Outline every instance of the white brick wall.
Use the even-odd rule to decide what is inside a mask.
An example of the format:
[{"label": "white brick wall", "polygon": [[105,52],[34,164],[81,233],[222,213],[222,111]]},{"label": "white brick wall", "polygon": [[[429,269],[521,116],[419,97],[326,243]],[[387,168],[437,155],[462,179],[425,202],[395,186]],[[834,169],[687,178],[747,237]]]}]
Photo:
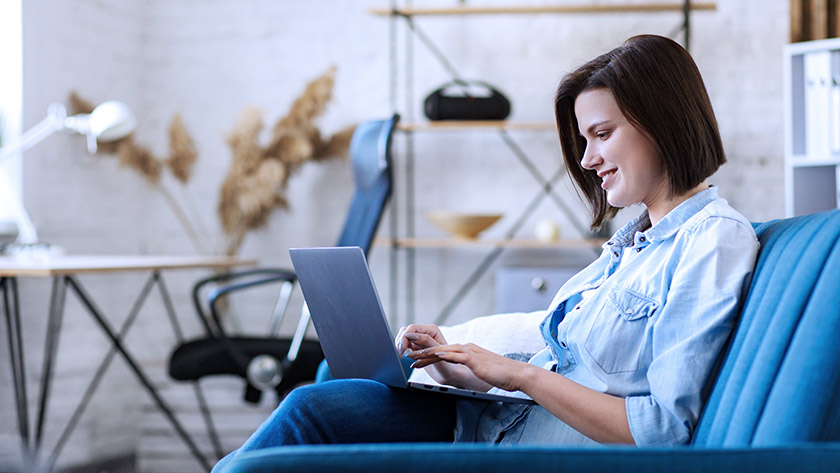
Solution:
[{"label": "white brick wall", "polygon": [[[335,99],[321,124],[327,133],[353,122],[388,115],[388,20],[366,14],[367,6],[383,6],[386,2],[326,1],[299,2],[198,0],[174,2],[162,0],[27,0],[24,4],[24,128],[41,120],[50,101],[64,101],[72,89],[93,101],[118,98],[132,106],[140,122],[136,138],[159,154],[166,152],[166,130],[173,113],[181,112],[201,154],[194,178],[184,190],[170,180],[165,183],[198,212],[211,240],[220,239],[215,212],[218,190],[231,156],[224,140],[240,110],[252,103],[264,108],[269,125],[284,113],[306,82],[334,63],[338,68]],[[781,48],[788,38],[788,1],[720,0],[717,11],[694,14],[693,49],[716,108],[730,162],[714,179],[722,194],[751,219],[762,220],[783,216]],[[42,238],[75,253],[190,253],[195,251],[161,196],[132,172],[118,167],[114,158],[87,156],[80,136],[53,136],[25,155],[25,201]],[[465,77],[486,79],[508,94],[513,103],[512,120],[546,121],[552,118],[552,98],[557,80],[576,64],[610,48],[632,34],[646,32],[668,34],[680,20],[676,14],[430,18],[417,20]],[[493,133],[417,135],[418,234],[439,235],[422,217],[423,210],[450,206],[506,212],[506,218],[486,234],[498,237],[536,190],[533,181]],[[115,360],[79,429],[58,463],[68,465],[139,450],[141,470],[166,471],[162,445],[180,448],[179,440],[163,441],[167,429],[150,411],[149,402],[121,361]],[[291,211],[274,215],[267,230],[249,235],[241,252],[267,264],[288,266],[287,247],[335,242],[351,190],[349,169],[344,162],[306,166],[290,183]],[[68,302],[50,419],[49,447],[104,351],[102,336],[76,303]],[[417,313],[421,320],[432,319],[485,253],[481,250],[418,251]],[[174,341],[155,297],[128,342],[160,383],[166,381],[162,366]],[[48,291],[46,281],[23,281],[24,325],[32,394],[39,371]],[[232,448],[265,416],[266,409],[253,411],[239,403],[239,383],[228,380],[213,385],[220,407],[220,416],[238,422],[225,447]],[[89,286],[106,312],[121,321],[142,280],[138,275],[90,279]],[[419,118],[421,97],[448,78],[420,43],[415,43],[415,113]],[[512,137],[545,169],[553,170],[559,158],[553,133],[513,133]],[[189,334],[199,333],[186,297],[189,286],[202,272],[168,274],[167,281]],[[455,312],[454,321],[493,311],[492,277],[490,272]],[[570,256],[546,252],[507,251],[496,265],[569,261]],[[14,419],[6,348],[0,354],[0,419]],[[379,248],[372,253],[372,266],[388,306],[388,250]],[[15,423],[0,421],[0,463],[16,454]],[[527,236],[538,217],[563,218],[547,200],[522,232]],[[579,207],[575,196],[563,184],[568,204]]]}]

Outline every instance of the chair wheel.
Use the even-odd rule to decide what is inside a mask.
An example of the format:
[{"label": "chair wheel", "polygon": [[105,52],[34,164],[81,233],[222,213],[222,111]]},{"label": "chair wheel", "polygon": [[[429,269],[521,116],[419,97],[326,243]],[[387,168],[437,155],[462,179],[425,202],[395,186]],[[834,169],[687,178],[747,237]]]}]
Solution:
[{"label": "chair wheel", "polygon": [[271,355],[263,354],[252,358],[248,365],[246,372],[249,384],[262,391],[273,390],[282,381],[284,374],[284,369],[283,364],[278,359]]}]

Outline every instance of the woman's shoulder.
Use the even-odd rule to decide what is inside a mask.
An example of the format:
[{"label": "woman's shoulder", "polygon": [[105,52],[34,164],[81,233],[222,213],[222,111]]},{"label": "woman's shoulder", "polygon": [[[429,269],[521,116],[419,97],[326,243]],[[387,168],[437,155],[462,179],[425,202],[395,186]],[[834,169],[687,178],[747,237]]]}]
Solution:
[{"label": "woman's shoulder", "polygon": [[757,238],[753,225],[746,217],[736,210],[723,198],[717,198],[706,205],[691,218],[686,221],[681,230],[686,233],[697,236],[718,234],[722,236],[739,236],[757,243]]}]

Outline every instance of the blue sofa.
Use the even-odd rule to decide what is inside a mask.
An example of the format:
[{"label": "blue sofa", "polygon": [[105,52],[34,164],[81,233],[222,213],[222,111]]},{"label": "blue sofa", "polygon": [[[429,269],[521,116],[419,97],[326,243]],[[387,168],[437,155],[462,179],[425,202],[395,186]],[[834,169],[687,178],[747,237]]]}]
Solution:
[{"label": "blue sofa", "polygon": [[428,470],[437,473],[549,471],[566,472],[764,472],[840,472],[840,275],[840,210],[755,224],[762,247],[740,321],[690,445],[670,448],[638,448],[623,446],[580,448],[540,446],[501,447],[492,445],[456,444],[395,444],[281,447],[243,454],[224,471],[229,472],[384,472]]}]

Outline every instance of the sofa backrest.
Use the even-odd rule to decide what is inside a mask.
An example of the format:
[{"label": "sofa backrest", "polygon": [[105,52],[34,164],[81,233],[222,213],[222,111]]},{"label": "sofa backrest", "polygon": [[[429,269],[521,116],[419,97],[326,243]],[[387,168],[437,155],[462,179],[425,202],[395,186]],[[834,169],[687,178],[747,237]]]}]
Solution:
[{"label": "sofa backrest", "polygon": [[802,441],[840,441],[840,247],[840,210],[755,224],[761,245],[759,256],[737,329],[692,441],[696,445],[715,447],[724,446],[769,446]]}]

